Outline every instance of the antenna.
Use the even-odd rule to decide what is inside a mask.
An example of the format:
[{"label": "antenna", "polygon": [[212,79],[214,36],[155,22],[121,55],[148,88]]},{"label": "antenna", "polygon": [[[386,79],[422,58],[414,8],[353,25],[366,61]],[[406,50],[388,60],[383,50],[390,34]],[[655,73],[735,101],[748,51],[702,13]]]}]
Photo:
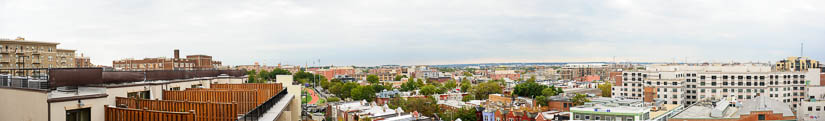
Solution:
[{"label": "antenna", "polygon": [[803,41],[800,45],[800,57],[803,57],[804,55],[804,43]]}]

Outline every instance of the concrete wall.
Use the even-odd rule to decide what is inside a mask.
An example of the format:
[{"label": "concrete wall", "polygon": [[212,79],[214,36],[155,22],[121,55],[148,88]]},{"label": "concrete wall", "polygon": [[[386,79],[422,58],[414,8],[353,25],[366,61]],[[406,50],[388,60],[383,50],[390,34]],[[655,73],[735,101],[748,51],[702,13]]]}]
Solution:
[{"label": "concrete wall", "polygon": [[19,89],[0,88],[0,93],[3,97],[0,100],[0,121],[47,121],[48,116],[47,107],[47,93],[43,92],[31,91]]},{"label": "concrete wall", "polygon": [[293,76],[291,75],[277,75],[276,78],[276,82],[281,83],[285,87],[289,94],[296,96],[293,99],[286,110],[283,114],[287,114],[291,113],[291,115],[289,119],[292,121],[296,121],[300,119],[301,111],[302,113],[301,106],[300,98],[301,94],[301,90],[304,88],[300,85],[292,85],[293,80]]},{"label": "concrete wall", "polygon": [[[95,98],[93,99],[88,99],[80,100],[80,103],[76,100],[60,102],[52,102],[49,108],[51,113],[50,112],[51,121],[66,121],[66,111],[69,110],[88,108],[90,108],[90,115],[91,121],[104,121],[105,113],[105,109],[104,107],[107,103],[107,98]],[[83,102],[83,105],[78,105]]]}]

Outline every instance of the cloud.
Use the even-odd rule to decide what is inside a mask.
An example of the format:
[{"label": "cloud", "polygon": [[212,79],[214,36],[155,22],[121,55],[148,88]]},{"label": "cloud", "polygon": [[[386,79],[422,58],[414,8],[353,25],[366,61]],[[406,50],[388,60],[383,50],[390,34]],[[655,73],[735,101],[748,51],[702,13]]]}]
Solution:
[{"label": "cloud", "polygon": [[181,49],[183,54],[208,54],[228,65],[249,64],[253,62],[295,64],[303,64],[309,60],[321,59],[324,65],[438,64],[500,62],[577,61],[612,61],[614,56],[624,61],[662,61],[685,60],[698,62],[709,61],[723,62],[732,61],[775,61],[787,56],[797,56],[800,41],[807,43],[805,55],[822,61],[825,48],[816,45],[825,45],[825,10],[819,6],[825,5],[824,1],[716,1],[712,0],[668,1],[641,0],[591,1],[564,0],[554,1],[531,0],[523,1],[474,0],[418,0],[414,1],[394,0],[351,0],[335,1],[301,0],[171,1],[165,0],[128,1],[85,0],[69,1],[20,0],[0,0],[0,38],[22,36],[32,40],[60,42],[59,48],[76,49],[92,58],[93,63],[108,65],[115,59],[171,56],[171,49]]}]

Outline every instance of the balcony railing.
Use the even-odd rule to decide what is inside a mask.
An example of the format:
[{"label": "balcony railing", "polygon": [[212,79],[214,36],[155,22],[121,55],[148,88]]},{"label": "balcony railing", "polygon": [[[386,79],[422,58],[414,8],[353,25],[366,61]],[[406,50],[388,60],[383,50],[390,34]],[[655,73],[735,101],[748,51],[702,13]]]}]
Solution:
[{"label": "balcony railing", "polygon": [[244,116],[239,117],[237,121],[256,121],[260,118],[280,100],[287,94],[287,91],[288,90],[284,89],[276,95],[269,99],[265,102],[257,106],[257,107],[243,115]]}]

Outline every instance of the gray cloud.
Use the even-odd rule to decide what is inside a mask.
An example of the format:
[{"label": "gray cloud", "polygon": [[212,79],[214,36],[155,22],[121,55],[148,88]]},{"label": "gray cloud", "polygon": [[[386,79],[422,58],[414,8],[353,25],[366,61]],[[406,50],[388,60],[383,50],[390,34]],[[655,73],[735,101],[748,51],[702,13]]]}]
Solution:
[{"label": "gray cloud", "polygon": [[596,1],[562,0],[509,1],[487,0],[462,1],[426,0],[409,1],[399,0],[352,0],[340,1],[294,0],[179,1],[165,0],[127,1],[86,0],[68,1],[21,0],[0,0],[0,37],[7,38],[22,36],[32,40],[61,42],[60,48],[76,49],[92,58],[94,63],[108,65],[115,59],[171,56],[171,49],[179,48],[186,54],[209,54],[229,65],[248,64],[257,61],[268,63],[303,64],[308,60],[321,59],[324,65],[434,64],[459,63],[568,61],[611,61],[613,56],[622,61],[669,61],[676,60],[725,62],[730,61],[775,61],[786,56],[797,56],[799,42],[806,42],[806,55],[824,61],[825,29],[825,13],[823,1],[723,1],[706,0],[698,1],[640,1],[636,0]]}]

